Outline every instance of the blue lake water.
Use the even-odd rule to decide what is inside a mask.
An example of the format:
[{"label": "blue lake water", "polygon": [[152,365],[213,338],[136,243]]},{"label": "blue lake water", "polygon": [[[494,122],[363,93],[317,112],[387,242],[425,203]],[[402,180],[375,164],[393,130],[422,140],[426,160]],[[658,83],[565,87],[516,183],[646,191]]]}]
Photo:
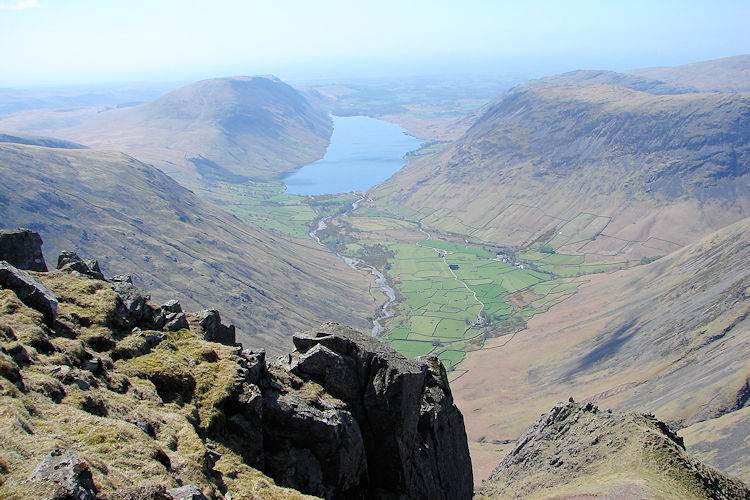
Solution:
[{"label": "blue lake water", "polygon": [[339,117],[333,116],[334,127],[331,141],[324,158],[294,171],[283,179],[289,194],[310,195],[330,194],[366,190],[387,179],[399,170],[407,163],[403,158],[405,154],[419,148],[423,141],[407,135],[400,126],[380,120],[362,116],[350,117]]}]

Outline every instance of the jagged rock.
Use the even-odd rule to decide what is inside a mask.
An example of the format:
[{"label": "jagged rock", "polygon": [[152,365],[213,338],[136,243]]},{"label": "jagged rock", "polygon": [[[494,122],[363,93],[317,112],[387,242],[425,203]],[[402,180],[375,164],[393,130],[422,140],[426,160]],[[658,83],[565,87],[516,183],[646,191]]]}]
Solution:
[{"label": "jagged rock", "polygon": [[193,485],[187,485],[176,488],[172,488],[167,490],[166,491],[167,496],[173,500],[208,500],[203,494],[200,489]]},{"label": "jagged rock", "polygon": [[84,362],[83,369],[92,372],[98,372],[102,367],[102,361],[99,357],[95,357]]},{"label": "jagged rock", "polygon": [[219,343],[226,345],[233,346],[236,342],[235,329],[234,325],[227,326],[221,323],[220,313],[216,310],[205,310],[198,313],[190,315],[190,323],[195,326],[197,331],[203,335],[204,340]]},{"label": "jagged rock", "polygon": [[121,304],[118,311],[124,322],[123,328],[132,328],[137,325],[146,324],[153,324],[155,315],[153,308],[148,303],[150,296],[145,294],[137,287],[132,282],[129,276],[124,277],[120,276],[116,276],[113,280],[113,288],[120,298]]},{"label": "jagged rock", "polygon": [[177,313],[173,313],[167,316],[167,321],[165,325],[165,329],[171,332],[178,331],[182,329],[189,329],[189,324],[186,315],[182,312]]},{"label": "jagged rock", "polygon": [[24,271],[18,269],[4,261],[0,261],[0,287],[12,290],[24,304],[42,313],[44,319],[48,326],[53,326],[56,318],[58,301],[56,295],[48,288],[40,282]]},{"label": "jagged rock", "polygon": [[63,251],[58,257],[57,270],[75,271],[81,274],[100,280],[105,280],[104,276],[99,267],[98,261],[94,260],[82,260],[75,252],[69,251]]},{"label": "jagged rock", "polygon": [[171,299],[161,306],[161,309],[167,312],[172,313],[178,313],[183,312],[180,303],[175,299]]},{"label": "jagged rock", "polygon": [[25,229],[14,229],[12,230],[0,230],[0,260],[6,261],[15,267],[19,269],[44,272],[48,271],[41,249],[43,242],[39,234],[35,232]]},{"label": "jagged rock", "polygon": [[28,478],[28,482],[48,482],[63,489],[67,498],[77,500],[94,500],[97,489],[93,482],[92,476],[87,464],[78,459],[76,455],[67,450],[55,449],[47,455],[43,461],[37,466]]},{"label": "jagged rock", "polygon": [[146,341],[148,347],[151,348],[156,347],[160,343],[166,339],[166,334],[162,333],[154,333],[152,334],[145,334],[143,335]]},{"label": "jagged rock", "polygon": [[258,384],[260,380],[265,374],[266,354],[264,350],[260,350],[257,352],[247,349],[242,351],[241,350],[240,362],[245,371],[245,380],[251,384]]},{"label": "jagged rock", "polygon": [[335,408],[317,408],[292,394],[278,394],[270,391],[264,398],[264,435],[266,467],[270,474],[283,483],[304,491],[327,498],[351,498],[361,495],[367,464],[363,440],[359,426],[350,412]]},{"label": "jagged rock", "polygon": [[[471,498],[473,488],[471,466],[462,416],[453,403],[444,368],[436,358],[410,361],[388,346],[363,334],[337,324],[329,323],[314,331],[292,337],[298,352],[293,353],[288,364],[280,366],[306,381],[315,382],[337,400],[317,407],[283,390],[283,384],[273,385],[268,380],[264,394],[263,422],[266,447],[266,471],[281,483],[329,498]],[[343,454],[345,450],[358,450],[362,446],[366,468],[361,468],[356,456]],[[344,436],[349,443],[345,446],[339,444]],[[355,444],[358,432],[361,436],[361,444]],[[330,455],[332,448],[340,455]],[[322,446],[325,435],[329,443]]]},{"label": "jagged rock", "polygon": [[[704,498],[739,499],[750,498],[750,490],[741,481],[728,477],[690,457],[686,452],[681,438],[669,430],[668,426],[651,415],[632,413],[600,412],[592,402],[581,404],[569,401],[555,405],[548,413],[543,415],[520,437],[515,446],[493,471],[490,477],[478,490],[478,498],[513,498],[521,496],[546,497],[558,497],[555,487],[576,483],[577,489],[565,489],[565,497],[581,497],[620,496],[617,492],[629,491],[628,497],[647,498],[666,495],[670,498]],[[613,470],[622,471],[617,475],[612,475]]]}]

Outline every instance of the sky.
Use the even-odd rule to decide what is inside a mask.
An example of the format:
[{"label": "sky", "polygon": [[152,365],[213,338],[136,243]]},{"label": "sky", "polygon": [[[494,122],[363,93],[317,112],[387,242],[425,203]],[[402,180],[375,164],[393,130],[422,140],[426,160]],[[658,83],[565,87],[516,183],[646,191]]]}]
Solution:
[{"label": "sky", "polygon": [[677,1],[641,0],[367,0],[0,0],[0,45],[3,55],[0,67],[0,87],[36,87],[75,84],[156,81],[189,81],[220,76],[274,74],[282,79],[320,81],[362,77],[389,77],[425,75],[520,74],[531,77],[578,69],[604,69],[619,70],[679,64],[750,53],[750,0]]}]

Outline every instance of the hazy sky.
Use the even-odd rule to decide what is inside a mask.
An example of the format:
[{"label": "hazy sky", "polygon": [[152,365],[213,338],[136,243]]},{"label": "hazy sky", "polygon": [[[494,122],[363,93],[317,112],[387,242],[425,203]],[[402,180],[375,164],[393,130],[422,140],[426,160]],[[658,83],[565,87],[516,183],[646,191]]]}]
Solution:
[{"label": "hazy sky", "polygon": [[0,0],[0,44],[3,56],[0,71],[0,87],[136,81],[175,81],[234,75],[273,74],[286,79],[299,79],[427,74],[501,74],[505,72],[546,74],[582,68],[621,70],[649,66],[678,64],[750,52],[750,0],[675,1],[431,0],[210,0]]}]

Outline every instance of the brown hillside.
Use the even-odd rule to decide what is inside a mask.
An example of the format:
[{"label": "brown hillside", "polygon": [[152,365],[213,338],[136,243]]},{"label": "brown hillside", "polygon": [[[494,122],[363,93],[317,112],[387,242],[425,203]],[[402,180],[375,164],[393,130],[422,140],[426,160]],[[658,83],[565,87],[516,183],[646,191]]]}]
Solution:
[{"label": "brown hillside", "polygon": [[[332,125],[326,113],[310,104],[300,93],[274,77],[233,77],[205,80],[180,88],[152,101],[134,107],[106,110],[88,109],[55,111],[48,117],[45,110],[33,110],[7,117],[1,123],[3,128],[53,136],[76,141],[95,148],[122,151],[149,163],[187,184],[217,180],[241,182],[248,178],[271,178],[282,172],[316,160],[323,156],[332,131]],[[59,119],[70,114],[70,119]]]},{"label": "brown hillside", "polygon": [[750,97],[741,93],[699,93],[676,95],[658,95],[610,85],[540,87],[512,93],[493,106],[454,145],[441,154],[415,162],[373,192],[381,206],[420,220],[430,227],[469,235],[472,239],[506,245],[550,244],[561,253],[583,253],[590,259],[633,258],[666,253],[750,214],[750,192],[747,187],[750,176]]},{"label": "brown hillside", "polygon": [[[650,412],[677,428],[685,428],[688,451],[693,444],[703,443],[693,451],[709,463],[723,467],[747,481],[750,477],[747,416],[750,358],[750,219],[744,219],[654,263],[611,274],[593,275],[574,297],[529,320],[527,329],[514,335],[489,340],[482,350],[470,353],[460,367],[469,371],[453,382],[457,402],[465,413],[476,475],[487,477],[495,452],[514,440],[546,409],[567,396],[626,411]],[[690,433],[692,424],[702,427]]]},{"label": "brown hillside", "polygon": [[240,339],[248,345],[265,345],[272,349],[280,349],[288,344],[289,332],[308,328],[328,319],[367,328],[366,317],[373,313],[375,303],[364,293],[363,276],[352,270],[338,258],[322,250],[313,241],[286,239],[249,226],[214,206],[203,201],[159,171],[124,154],[83,149],[58,149],[0,142],[0,173],[6,181],[0,187],[0,209],[3,228],[26,227],[39,231],[45,243],[44,250],[53,268],[60,250],[73,250],[84,256],[97,256],[106,275],[133,274],[138,285],[151,290],[157,302],[179,297],[189,309],[216,308],[223,310],[225,319],[237,326]]}]

